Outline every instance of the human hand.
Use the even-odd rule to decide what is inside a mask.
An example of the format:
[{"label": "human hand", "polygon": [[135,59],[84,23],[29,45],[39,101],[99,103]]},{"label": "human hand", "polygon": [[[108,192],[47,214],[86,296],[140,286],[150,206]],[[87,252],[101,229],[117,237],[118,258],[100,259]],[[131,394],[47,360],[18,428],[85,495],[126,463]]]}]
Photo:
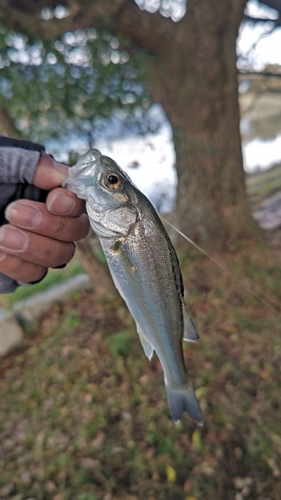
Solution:
[{"label": "human hand", "polygon": [[85,212],[85,202],[63,188],[59,187],[68,174],[68,167],[57,162],[45,153],[42,153],[33,181],[34,185],[47,191],[51,190],[47,197],[46,203],[42,203],[24,199],[13,202],[7,207],[5,215],[9,223],[0,228],[0,272],[20,282],[29,283],[39,281],[46,273],[48,268],[58,267],[69,262],[73,257],[75,250],[74,242],[83,238],[88,234],[89,228],[88,218]]}]

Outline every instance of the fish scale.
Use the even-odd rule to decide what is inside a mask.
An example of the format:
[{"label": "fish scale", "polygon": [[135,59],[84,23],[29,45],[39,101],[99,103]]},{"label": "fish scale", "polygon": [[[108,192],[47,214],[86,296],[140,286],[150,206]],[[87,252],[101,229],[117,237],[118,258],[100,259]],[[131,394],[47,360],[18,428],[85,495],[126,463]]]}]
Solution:
[{"label": "fish scale", "polygon": [[203,424],[202,414],[185,366],[182,345],[183,340],[197,342],[200,337],[187,311],[183,298],[183,282],[176,253],[167,233],[155,209],[146,197],[138,190],[129,177],[112,159],[102,155],[98,150],[91,150],[79,160],[76,166],[72,167],[64,185],[68,189],[86,200],[86,209],[93,229],[99,237],[115,284],[135,320],[139,336],[146,355],[151,360],[154,350],[158,356],[164,371],[164,379],[171,416],[176,421],[180,420],[184,412],[188,413],[199,425]]}]

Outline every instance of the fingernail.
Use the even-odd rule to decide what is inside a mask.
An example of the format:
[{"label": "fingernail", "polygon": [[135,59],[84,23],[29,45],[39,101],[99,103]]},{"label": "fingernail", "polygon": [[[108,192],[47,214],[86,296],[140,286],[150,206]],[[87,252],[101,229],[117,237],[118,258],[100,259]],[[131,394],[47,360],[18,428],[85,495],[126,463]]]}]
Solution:
[{"label": "fingernail", "polygon": [[6,256],[6,253],[0,250],[0,261],[4,260]]},{"label": "fingernail", "polygon": [[1,228],[0,233],[0,246],[12,250],[21,251],[25,251],[27,247],[28,243],[28,236],[24,232],[17,229],[13,228],[8,225],[6,225]]},{"label": "fingernail", "polygon": [[6,218],[11,222],[17,225],[30,229],[38,227],[42,220],[42,216],[40,212],[36,208],[21,202],[14,202],[7,207],[5,214]]},{"label": "fingernail", "polygon": [[65,190],[65,194],[61,194],[61,192],[55,193],[52,195],[50,195],[47,201],[47,207],[50,212],[54,214],[64,215],[68,215],[72,213],[74,210],[76,206],[76,199]]}]

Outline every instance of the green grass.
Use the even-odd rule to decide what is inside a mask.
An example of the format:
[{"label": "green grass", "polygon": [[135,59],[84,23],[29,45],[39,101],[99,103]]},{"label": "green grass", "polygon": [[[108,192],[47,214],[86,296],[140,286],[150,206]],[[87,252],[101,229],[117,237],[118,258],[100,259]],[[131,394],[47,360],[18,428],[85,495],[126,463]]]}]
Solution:
[{"label": "green grass", "polygon": [[36,295],[45,291],[53,285],[61,283],[70,278],[80,273],[84,272],[83,267],[77,259],[72,259],[74,260],[63,269],[50,269],[46,277],[42,281],[35,285],[26,287],[23,286],[18,288],[14,293],[10,294],[6,294],[0,295],[0,306],[4,307],[9,309],[17,302],[28,298],[32,296]]}]

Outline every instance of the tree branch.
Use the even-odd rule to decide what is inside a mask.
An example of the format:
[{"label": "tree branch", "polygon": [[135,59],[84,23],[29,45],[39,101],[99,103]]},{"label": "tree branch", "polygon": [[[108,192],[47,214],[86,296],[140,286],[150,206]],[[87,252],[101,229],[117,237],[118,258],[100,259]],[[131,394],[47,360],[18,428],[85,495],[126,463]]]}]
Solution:
[{"label": "tree branch", "polygon": [[[163,42],[170,34],[174,27],[174,22],[157,13],[153,14],[141,10],[133,0],[96,0],[88,1],[68,0],[60,1],[48,0],[37,2],[30,0],[15,0],[11,2],[7,0],[0,0],[1,17],[8,28],[32,36],[37,35],[44,40],[53,39],[68,31],[73,31],[77,29],[85,29],[93,27],[108,27],[117,33],[130,37],[134,44],[140,44],[143,49],[150,51],[159,51]],[[57,19],[55,16],[48,20],[42,19],[41,10],[43,6],[54,9],[57,4],[64,5],[68,10],[69,14],[64,19]],[[150,33],[145,38],[142,33]]]},{"label": "tree branch", "polygon": [[[30,35],[36,35],[46,40],[55,38],[68,31],[72,31],[78,28],[85,29],[95,26],[108,24],[108,20],[115,17],[120,9],[126,2],[126,0],[96,0],[79,2],[78,0],[65,0],[63,1],[45,0],[44,3],[31,0],[18,0],[11,2],[8,0],[0,0],[0,5],[1,17],[4,23],[8,28]],[[55,18],[55,14],[51,19],[45,20],[42,18],[41,11],[42,7],[48,7],[53,9],[58,5],[63,5],[67,8],[69,14],[62,19]]]},{"label": "tree branch", "polygon": [[14,123],[14,122],[7,110],[4,106],[0,106],[0,129],[2,134],[5,135],[14,137],[19,139],[23,138],[23,134],[19,131]]},{"label": "tree branch", "polygon": [[[112,27],[115,32],[128,36],[133,43],[150,53],[154,53],[158,54],[162,52],[164,46],[168,43],[172,43],[173,38],[175,31],[175,23],[170,19],[164,17],[159,13],[149,13],[140,9],[133,0],[128,0],[124,6],[119,12],[118,16],[113,19]],[[177,25],[177,30],[181,23],[180,21]]]}]

